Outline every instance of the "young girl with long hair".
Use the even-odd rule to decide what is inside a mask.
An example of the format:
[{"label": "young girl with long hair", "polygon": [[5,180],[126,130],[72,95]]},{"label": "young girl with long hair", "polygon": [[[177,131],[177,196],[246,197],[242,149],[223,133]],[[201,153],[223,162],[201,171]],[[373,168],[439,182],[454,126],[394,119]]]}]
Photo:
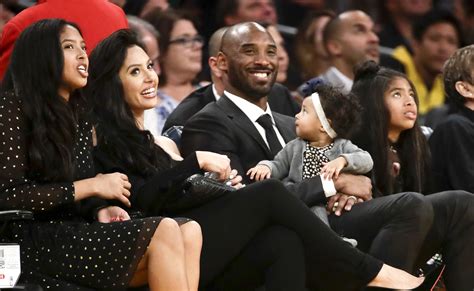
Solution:
[{"label": "young girl with long hair", "polygon": [[[225,290],[239,289],[242,285],[248,288],[249,270],[256,268],[265,275],[266,290],[282,289],[287,290],[305,289],[304,284],[292,268],[301,269],[299,265],[273,267],[275,256],[270,254],[271,260],[263,263],[260,256],[275,247],[291,256],[294,251],[291,246],[287,248],[279,242],[273,243],[266,236],[262,236],[267,228],[278,226],[296,232],[304,247],[306,263],[309,267],[308,275],[318,262],[327,269],[348,273],[357,277],[359,286],[348,286],[352,288],[367,285],[400,288],[413,288],[423,280],[388,266],[348,245],[336,235],[278,181],[268,180],[245,187],[209,202],[202,206],[179,214],[192,218],[200,223],[205,237],[201,259],[201,286],[205,287],[230,270],[234,276],[225,276]],[[106,172],[119,169],[127,174],[132,182],[131,205],[149,215],[160,213],[167,199],[175,194],[173,188],[190,175],[204,171],[218,172],[220,179],[226,179],[231,173],[229,158],[218,154],[198,151],[180,161],[173,160],[162,147],[156,145],[151,134],[143,128],[143,111],[156,105],[158,79],[150,61],[135,36],[125,29],[113,34],[102,42],[91,55],[90,81],[87,92],[88,99],[93,105],[96,119],[98,142],[95,152],[96,163]],[[232,182],[238,185],[242,177],[236,175]],[[249,253],[256,254],[251,261]],[[388,283],[386,275],[391,277]]]},{"label": "young girl with long hair", "polygon": [[[87,84],[89,64],[84,41],[77,26],[59,19],[48,19],[37,22],[26,29],[16,42],[8,71],[2,84],[0,114],[0,204],[1,210],[18,209],[28,210],[34,212],[34,220],[20,220],[11,222],[6,235],[1,237],[0,242],[19,243],[21,251],[22,281],[41,285],[44,289],[65,290],[115,289],[149,284],[151,290],[196,290],[199,276],[199,258],[202,238],[199,225],[193,221],[180,226],[170,218],[153,217],[131,221],[126,211],[116,206],[103,207],[92,213],[84,213],[82,205],[86,198],[116,200],[126,207],[130,205],[130,184],[126,175],[117,172],[97,175],[93,168],[92,151],[93,140],[91,123],[87,120],[85,104],[79,89]],[[94,216],[100,222],[91,222]]]},{"label": "young girl with long hair", "polygon": [[[374,186],[379,196],[389,195],[402,191],[414,191],[426,194],[430,194],[430,155],[426,139],[417,121],[417,114],[418,100],[414,86],[408,79],[406,75],[396,71],[378,66],[375,62],[366,62],[357,70],[352,92],[359,97],[363,110],[363,122],[360,130],[352,140],[372,155],[374,162],[373,178]],[[434,220],[419,254],[418,265],[423,263],[436,252],[441,251],[446,267],[444,278],[448,290],[470,290],[474,288],[474,254],[471,249],[474,244],[474,196],[470,193],[463,191],[446,191],[425,196],[426,200],[430,202],[434,211]]]}]

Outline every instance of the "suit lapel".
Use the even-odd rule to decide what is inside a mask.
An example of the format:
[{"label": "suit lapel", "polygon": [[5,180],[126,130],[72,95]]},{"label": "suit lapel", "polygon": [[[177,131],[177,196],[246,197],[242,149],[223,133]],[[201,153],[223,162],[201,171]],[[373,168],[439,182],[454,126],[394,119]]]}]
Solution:
[{"label": "suit lapel", "polygon": [[270,151],[265,142],[262,138],[260,134],[245,113],[240,110],[233,102],[224,95],[217,102],[217,106],[221,108],[223,112],[225,112],[231,121],[232,122],[258,144],[260,148],[264,151],[268,159],[272,159],[273,157]]}]

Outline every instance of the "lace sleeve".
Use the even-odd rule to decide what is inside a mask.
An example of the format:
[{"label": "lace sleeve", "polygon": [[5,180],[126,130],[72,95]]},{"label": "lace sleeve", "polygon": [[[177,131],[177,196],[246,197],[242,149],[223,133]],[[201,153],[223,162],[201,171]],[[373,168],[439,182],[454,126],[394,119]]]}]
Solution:
[{"label": "lace sleeve", "polygon": [[74,202],[74,188],[71,182],[46,184],[30,180],[26,177],[26,172],[28,168],[28,163],[25,134],[26,136],[26,125],[21,112],[21,101],[12,94],[3,94],[0,98],[0,203],[0,209],[22,209],[37,212],[49,210],[61,204]]}]

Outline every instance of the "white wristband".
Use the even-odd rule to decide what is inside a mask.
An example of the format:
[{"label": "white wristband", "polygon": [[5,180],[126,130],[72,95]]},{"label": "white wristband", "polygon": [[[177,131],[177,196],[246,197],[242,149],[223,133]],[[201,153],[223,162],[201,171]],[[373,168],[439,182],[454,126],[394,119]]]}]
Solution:
[{"label": "white wristband", "polygon": [[334,183],[332,179],[326,179],[322,177],[324,176],[320,176],[324,193],[325,193],[326,198],[336,195],[337,192],[335,188]]}]

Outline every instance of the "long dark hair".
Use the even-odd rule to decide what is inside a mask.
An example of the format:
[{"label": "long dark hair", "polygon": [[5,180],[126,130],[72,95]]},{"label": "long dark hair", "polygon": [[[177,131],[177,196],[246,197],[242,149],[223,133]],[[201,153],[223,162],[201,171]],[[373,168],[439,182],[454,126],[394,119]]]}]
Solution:
[{"label": "long dark hair", "polygon": [[35,23],[25,29],[16,41],[9,66],[2,84],[2,92],[8,91],[13,92],[15,96],[21,100],[22,111],[27,125],[27,142],[29,165],[27,175],[31,178],[48,181],[72,180],[74,173],[74,157],[73,150],[77,121],[77,105],[82,102],[78,91],[71,95],[69,102],[58,94],[58,90],[62,82],[62,75],[64,63],[63,51],[60,42],[60,35],[66,25],[74,26],[80,32],[77,25],[58,19],[46,19]]},{"label": "long dark hair", "polygon": [[[382,68],[372,61],[368,61],[359,67],[356,72],[352,93],[358,96],[363,109],[362,114],[362,125],[359,131],[353,138],[354,143],[366,150],[371,154],[374,161],[373,175],[376,188],[384,195],[388,195],[394,193],[394,179],[391,175],[391,165],[388,158],[388,150],[391,145],[388,136],[388,128],[390,120],[390,114],[385,105],[384,94],[393,80],[398,77],[407,80],[415,93],[415,101],[418,106],[418,98],[414,87],[404,74],[387,68]],[[395,145],[400,161],[401,169],[400,175],[403,182],[402,191],[410,191],[423,192],[427,190],[427,176],[429,172],[429,164],[430,158],[428,144],[417,121],[413,128],[403,131]]]},{"label": "long dark hair", "polygon": [[163,150],[155,145],[153,135],[148,131],[143,131],[139,129],[131,109],[125,100],[123,85],[119,76],[119,72],[127,55],[128,48],[135,46],[145,49],[138,39],[135,33],[127,29],[123,29],[114,33],[100,43],[93,51],[90,56],[89,80],[86,89],[87,100],[93,108],[93,113],[96,124],[97,140],[97,149],[107,153],[113,158],[122,162],[127,168],[140,175],[150,176],[170,166],[171,159]]}]

